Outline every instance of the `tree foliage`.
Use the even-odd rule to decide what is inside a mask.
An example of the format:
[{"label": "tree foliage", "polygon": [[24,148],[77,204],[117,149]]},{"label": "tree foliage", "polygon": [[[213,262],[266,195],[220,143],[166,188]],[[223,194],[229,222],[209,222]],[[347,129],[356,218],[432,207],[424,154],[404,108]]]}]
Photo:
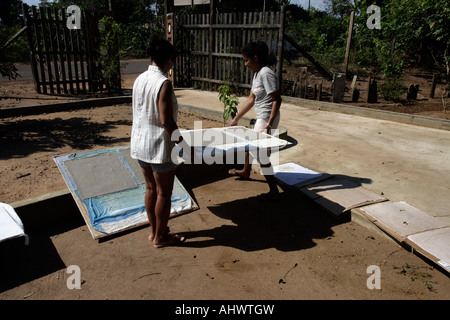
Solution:
[{"label": "tree foliage", "polygon": [[[341,0],[326,0],[327,6],[326,12],[311,10],[300,15],[291,13],[298,11],[292,5],[287,7],[292,17],[300,17],[300,19],[288,19],[287,32],[308,50],[310,50],[318,60],[336,71],[340,71],[346,44],[350,12],[355,11],[352,43],[351,60],[352,68],[375,68],[386,76],[399,76],[405,66],[422,66],[436,68],[443,68],[446,79],[450,77],[450,3],[446,0],[380,0],[376,1],[364,0],[355,1]],[[369,17],[366,9],[373,4],[379,5],[381,12],[381,29],[369,29],[366,24]]]},{"label": "tree foliage", "polygon": [[[450,5],[448,0],[326,0],[326,11],[321,11],[314,8],[307,10],[286,0],[229,0],[218,2],[218,12],[227,12],[278,11],[281,4],[286,6],[286,32],[315,57],[321,63],[333,71],[342,71],[349,23],[350,12],[354,10],[355,14],[350,60],[350,71],[355,70],[359,71],[372,68],[381,72],[387,77],[400,75],[404,67],[417,65],[441,69],[445,79],[450,83]],[[120,49],[128,49],[129,56],[144,57],[148,38],[154,32],[164,33],[164,14],[163,1],[153,0],[67,0],[44,1],[40,4],[63,7],[74,4],[84,9],[93,10],[112,16],[120,27],[118,31]],[[22,26],[21,0],[1,0],[0,5],[0,39],[4,42]],[[368,18],[367,7],[372,4],[377,4],[381,9],[381,29],[369,29],[366,24]],[[175,11],[210,13],[208,4],[199,6],[175,7]],[[112,11],[108,12],[110,2]]]}]

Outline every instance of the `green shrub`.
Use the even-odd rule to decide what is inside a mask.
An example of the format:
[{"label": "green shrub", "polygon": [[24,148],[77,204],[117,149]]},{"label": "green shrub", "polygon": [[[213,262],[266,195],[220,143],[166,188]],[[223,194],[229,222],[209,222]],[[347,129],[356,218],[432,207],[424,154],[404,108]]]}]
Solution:
[{"label": "green shrub", "polygon": [[393,77],[386,79],[386,82],[380,85],[378,90],[380,97],[388,101],[398,102],[402,100],[401,96],[408,91],[407,90],[407,89],[400,80],[400,79]]}]

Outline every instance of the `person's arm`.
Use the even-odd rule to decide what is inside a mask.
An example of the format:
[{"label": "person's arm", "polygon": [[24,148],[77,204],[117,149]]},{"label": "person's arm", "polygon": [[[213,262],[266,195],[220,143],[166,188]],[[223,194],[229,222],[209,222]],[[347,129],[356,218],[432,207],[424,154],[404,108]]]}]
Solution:
[{"label": "person's arm", "polygon": [[273,100],[271,113],[267,126],[263,129],[266,129],[268,133],[271,128],[272,130],[272,125],[275,118],[275,117],[280,109],[282,100],[281,97],[279,90],[274,92],[270,93],[270,97],[271,96]]},{"label": "person's arm", "polygon": [[230,123],[229,126],[235,126],[237,125],[239,120],[253,107],[255,100],[255,96],[251,90],[249,96],[245,101],[242,107],[238,112],[235,117]]},{"label": "person's arm", "polygon": [[[173,133],[173,132],[178,129],[176,122],[173,116],[173,90],[172,85],[170,81],[165,81],[162,86],[159,95],[158,104],[158,108],[160,116],[160,120],[162,124],[164,129],[171,138]],[[181,134],[179,139],[178,144],[182,139]]]}]

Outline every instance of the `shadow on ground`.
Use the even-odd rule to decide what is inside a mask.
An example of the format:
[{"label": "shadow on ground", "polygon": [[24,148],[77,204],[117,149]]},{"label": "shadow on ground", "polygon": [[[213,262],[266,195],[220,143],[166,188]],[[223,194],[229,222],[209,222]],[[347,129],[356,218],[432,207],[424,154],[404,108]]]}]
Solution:
[{"label": "shadow on ground", "polygon": [[106,121],[102,123],[89,121],[89,118],[75,117],[65,120],[60,118],[48,119],[36,119],[12,121],[7,121],[0,124],[0,159],[5,159],[19,157],[23,157],[36,152],[51,151],[64,146],[69,146],[74,149],[84,149],[99,145],[107,145],[129,141],[129,138],[115,138],[106,136],[103,134],[120,125],[131,126],[131,120]]},{"label": "shadow on ground", "polygon": [[210,229],[186,232],[182,233],[189,239],[182,245],[192,247],[227,246],[246,251],[254,251],[272,248],[282,251],[293,251],[305,249],[315,246],[314,239],[322,239],[333,235],[332,227],[340,223],[325,213],[321,207],[316,204],[310,199],[302,196],[298,193],[292,192],[283,192],[281,202],[262,202],[254,197],[227,202],[208,207],[209,211],[220,218],[230,220],[230,224],[223,225]]}]

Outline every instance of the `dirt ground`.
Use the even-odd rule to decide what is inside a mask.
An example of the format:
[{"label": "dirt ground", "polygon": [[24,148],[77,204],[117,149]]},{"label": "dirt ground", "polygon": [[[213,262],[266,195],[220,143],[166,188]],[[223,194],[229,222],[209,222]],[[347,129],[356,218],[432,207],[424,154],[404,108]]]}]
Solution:
[{"label": "dirt ground", "polygon": [[[183,233],[187,238],[186,244],[156,250],[147,240],[149,230],[145,226],[99,242],[93,239],[80,215],[62,225],[43,230],[32,230],[30,246],[24,246],[22,239],[0,243],[0,252],[5,258],[0,270],[0,300],[88,299],[211,300],[220,299],[245,300],[249,299],[280,300],[319,299],[450,299],[450,278],[432,264],[388,239],[350,221],[337,221],[316,204],[298,194],[284,193],[281,203],[264,203],[257,200],[256,195],[269,191],[263,177],[255,172],[249,182],[232,177],[209,181],[183,181],[185,186],[198,203],[200,210],[171,219],[169,225],[173,231]],[[55,155],[128,145],[132,120],[130,104],[65,112],[0,119],[0,202],[9,203],[67,188],[52,158]],[[70,290],[67,285],[71,280],[68,266],[79,266],[82,288]],[[380,273],[380,289],[369,289],[367,283],[372,274],[367,272],[369,266],[378,266]],[[178,125],[182,128],[193,128],[193,121],[199,118],[180,113]],[[202,119],[204,128],[222,126],[218,122]]]}]

